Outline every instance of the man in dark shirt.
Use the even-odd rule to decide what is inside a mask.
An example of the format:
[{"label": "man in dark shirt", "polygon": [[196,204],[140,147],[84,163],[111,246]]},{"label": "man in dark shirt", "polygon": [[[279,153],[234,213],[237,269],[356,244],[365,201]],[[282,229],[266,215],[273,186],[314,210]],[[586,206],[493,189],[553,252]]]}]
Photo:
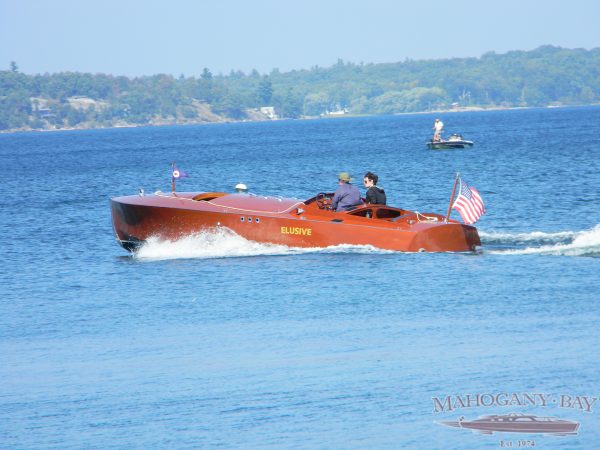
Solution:
[{"label": "man in dark shirt", "polygon": [[366,204],[379,204],[386,205],[386,195],[384,190],[376,186],[378,180],[378,176],[371,172],[367,172],[364,177],[364,184],[367,189],[366,198]]},{"label": "man in dark shirt", "polygon": [[339,186],[334,195],[332,202],[332,209],[336,211],[345,211],[355,206],[362,204],[360,196],[360,192],[357,187],[353,186],[350,182],[352,180],[348,173],[344,172],[339,174]]}]

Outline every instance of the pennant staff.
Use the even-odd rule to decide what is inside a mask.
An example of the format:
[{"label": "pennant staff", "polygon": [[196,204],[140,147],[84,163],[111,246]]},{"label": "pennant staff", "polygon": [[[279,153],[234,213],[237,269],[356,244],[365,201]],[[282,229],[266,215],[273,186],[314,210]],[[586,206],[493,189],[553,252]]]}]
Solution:
[{"label": "pennant staff", "polygon": [[175,186],[176,188],[175,179],[175,165],[173,160],[172,162],[172,193],[175,193]]},{"label": "pennant staff", "polygon": [[178,169],[175,165],[174,161],[172,161],[172,193],[175,193],[176,183],[175,183],[177,179],[184,178],[188,177],[188,174],[182,170]]},{"label": "pennant staff", "polygon": [[449,205],[445,219],[445,222],[448,222],[451,213],[452,205],[456,191],[456,189],[458,182],[460,178],[460,173],[458,172],[457,171],[454,184],[450,200]]}]

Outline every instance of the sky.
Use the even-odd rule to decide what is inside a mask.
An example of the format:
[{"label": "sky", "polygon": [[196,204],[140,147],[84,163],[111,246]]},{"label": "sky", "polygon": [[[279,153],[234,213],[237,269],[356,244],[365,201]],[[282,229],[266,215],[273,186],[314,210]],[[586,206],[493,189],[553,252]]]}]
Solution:
[{"label": "sky", "polygon": [[600,0],[501,0],[493,2],[482,0],[413,1],[389,0],[196,0],[0,0],[0,70],[7,70],[13,60],[21,72],[30,74],[69,71],[135,76],[165,73],[174,75],[199,76],[205,66],[215,74],[241,70],[248,73],[255,68],[263,75],[276,68],[283,72],[316,66],[327,67],[341,60],[357,63],[375,63],[459,57],[478,57],[487,52],[504,53],[511,50],[531,50],[542,45],[589,49],[600,47]]}]

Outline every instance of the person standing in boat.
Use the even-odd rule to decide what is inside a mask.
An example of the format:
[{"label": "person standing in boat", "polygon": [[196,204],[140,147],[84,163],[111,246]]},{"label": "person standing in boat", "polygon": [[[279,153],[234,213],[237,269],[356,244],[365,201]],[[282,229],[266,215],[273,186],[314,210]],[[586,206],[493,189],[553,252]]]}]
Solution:
[{"label": "person standing in boat", "polygon": [[366,196],[366,204],[377,204],[386,205],[386,195],[384,189],[376,186],[378,181],[378,176],[371,172],[367,172],[364,176],[364,184],[367,189]]},{"label": "person standing in boat", "polygon": [[438,118],[436,118],[435,121],[433,128],[434,132],[433,141],[440,141],[441,139],[441,135],[443,128],[444,125],[442,121]]},{"label": "person standing in boat", "polygon": [[352,179],[347,172],[340,173],[338,178],[339,182],[339,186],[334,195],[332,202],[332,210],[337,211],[345,211],[350,209],[355,206],[362,204],[360,193],[357,187],[353,186],[350,182]]}]

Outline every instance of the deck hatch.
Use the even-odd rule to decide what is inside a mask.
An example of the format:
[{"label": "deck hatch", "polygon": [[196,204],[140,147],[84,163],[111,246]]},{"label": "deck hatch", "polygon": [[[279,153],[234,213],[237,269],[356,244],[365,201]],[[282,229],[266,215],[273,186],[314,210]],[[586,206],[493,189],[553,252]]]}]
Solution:
[{"label": "deck hatch", "polygon": [[195,201],[210,201],[223,196],[227,194],[220,192],[207,192],[194,196],[192,199]]}]

